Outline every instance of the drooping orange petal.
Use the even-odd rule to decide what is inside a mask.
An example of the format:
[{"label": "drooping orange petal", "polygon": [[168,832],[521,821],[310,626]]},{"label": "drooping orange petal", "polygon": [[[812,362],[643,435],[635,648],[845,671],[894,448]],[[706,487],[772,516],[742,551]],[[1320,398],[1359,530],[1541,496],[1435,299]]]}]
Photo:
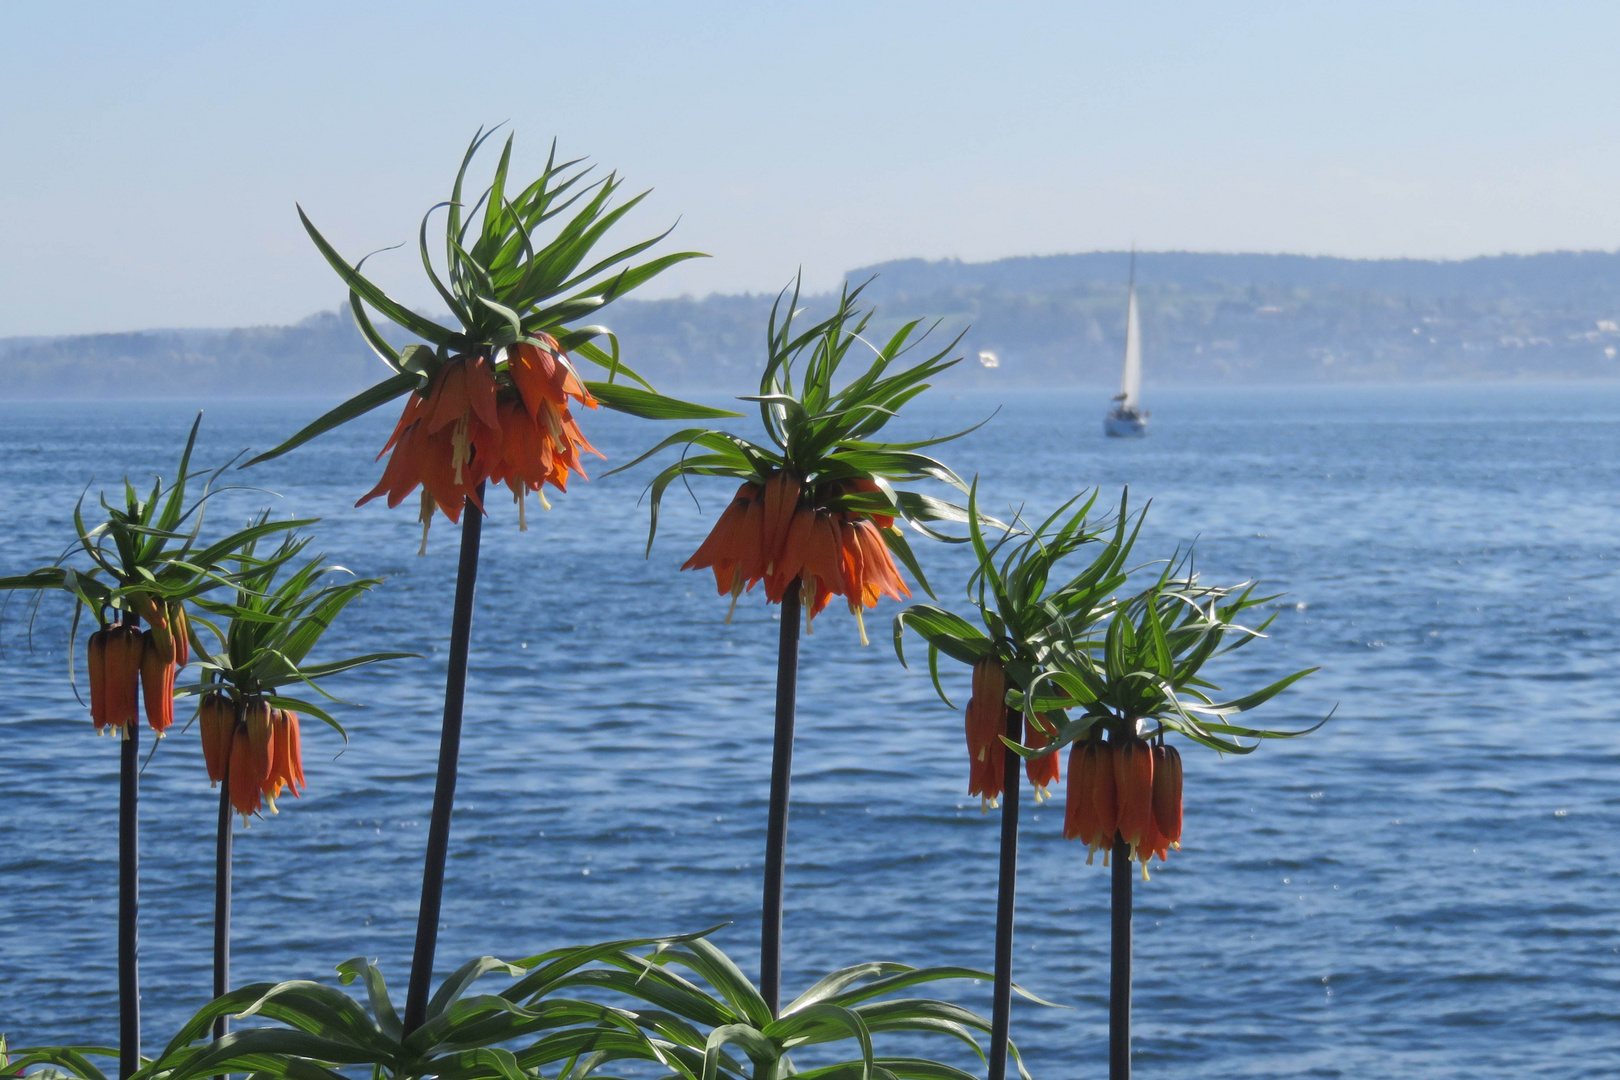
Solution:
[{"label": "drooping orange petal", "polygon": [[749,503],[742,522],[736,533],[735,547],[728,553],[735,557],[746,587],[750,591],[764,576],[766,560],[763,545],[764,499],[755,499]]},{"label": "drooping orange petal", "polygon": [[413,390],[409,395],[398,422],[388,441],[377,456],[379,460],[395,446],[407,430],[426,415],[426,400]]},{"label": "drooping orange petal", "polygon": [[786,472],[777,472],[766,481],[764,492],[764,509],[762,543],[767,572],[774,573],[794,515],[797,509],[801,488],[800,481]]},{"label": "drooping orange petal", "polygon": [[507,360],[509,376],[521,395],[522,402],[532,420],[537,419],[539,407],[548,402],[561,407],[566,400],[559,381],[555,377],[556,363],[531,344],[519,343],[508,350]]},{"label": "drooping orange petal", "polygon": [[465,418],[471,409],[466,358],[455,358],[444,364],[439,370],[429,391],[427,407],[427,428],[430,433],[437,433],[445,427]]},{"label": "drooping orange petal", "polygon": [[377,485],[357,501],[356,506],[362,505],[381,495],[386,494],[389,508],[396,507],[421,483],[429,436],[425,423],[417,422],[399,434],[392,454]]},{"label": "drooping orange petal", "polygon": [[[261,787],[269,776],[275,753],[275,730],[272,719],[270,706],[260,698],[247,702],[244,713],[249,754],[246,774],[242,783],[251,783],[256,787]],[[236,772],[236,762],[233,757],[232,770]]]},{"label": "drooping orange petal", "polygon": [[299,752],[294,742],[296,715],[278,709],[272,711],[271,720],[273,731],[271,762],[269,772],[262,785],[263,792],[273,800],[286,788],[290,788],[295,797],[299,797],[299,770],[293,761],[293,756]]},{"label": "drooping orange petal", "polygon": [[250,740],[245,730],[239,730],[233,733],[229,754],[229,764],[226,782],[232,807],[243,817],[245,823],[249,815],[259,813],[262,806],[262,794],[259,782],[253,778],[254,764]]},{"label": "drooping orange petal", "polygon": [[499,430],[499,422],[497,412],[497,390],[493,367],[487,358],[481,355],[472,357],[465,361],[466,371],[466,387],[472,414],[487,428]]},{"label": "drooping orange petal", "polygon": [[842,593],[853,611],[862,603],[865,590],[865,575],[863,555],[854,524],[845,519],[839,525],[839,544]]},{"label": "drooping orange petal", "polygon": [[773,602],[780,602],[788,589],[800,576],[804,569],[814,520],[813,511],[801,508],[796,511],[786,532],[772,577],[766,581],[767,599]]},{"label": "drooping orange petal", "polygon": [[735,536],[749,505],[758,493],[758,487],[751,483],[744,483],[722,513],[711,531],[695,552],[682,566],[682,570],[701,569],[713,566],[715,562],[731,556],[736,544]]},{"label": "drooping orange petal", "polygon": [[[863,520],[856,523],[857,538],[861,546],[866,585],[897,600],[909,597],[911,593],[900,576],[892,555],[872,520]],[[875,606],[875,596],[867,606]]]},{"label": "drooping orange petal", "polygon": [[301,736],[298,714],[287,710],[284,714],[287,722],[288,744],[288,761],[292,770],[290,774],[296,795],[301,795],[302,790],[307,789],[301,754]]}]

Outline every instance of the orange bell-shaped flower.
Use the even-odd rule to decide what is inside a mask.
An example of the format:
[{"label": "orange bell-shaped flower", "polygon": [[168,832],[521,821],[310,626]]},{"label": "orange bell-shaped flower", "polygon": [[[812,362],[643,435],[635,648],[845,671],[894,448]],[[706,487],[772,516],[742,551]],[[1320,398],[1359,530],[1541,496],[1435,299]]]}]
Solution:
[{"label": "orange bell-shaped flower", "polygon": [[295,795],[301,796],[301,792],[307,788],[301,753],[301,735],[299,717],[293,711],[285,711],[284,716],[287,723],[287,762],[291,771],[289,775],[289,786],[295,787]]},{"label": "orange bell-shaped flower", "polygon": [[[103,649],[103,671],[104,725],[121,729],[138,722],[139,677],[144,647],[143,632],[133,625],[118,623],[107,629]],[[96,712],[92,703],[92,716]]]},{"label": "orange bell-shaped flower", "polygon": [[[275,727],[272,722],[272,708],[262,699],[252,699],[247,702],[244,709],[245,732],[249,749],[249,772],[244,782],[250,781],[257,786],[262,786],[270,775],[271,765],[275,755]],[[233,756],[232,771],[236,773],[236,762]]]},{"label": "orange bell-shaped flower", "polygon": [[301,797],[302,775],[301,750],[298,738],[298,719],[295,713],[276,709],[271,712],[270,721],[272,730],[271,747],[271,759],[268,774],[261,786],[262,792],[268,798],[272,814],[278,812],[275,801],[283,789],[290,789],[295,797]]},{"label": "orange bell-shaped flower", "polygon": [[199,703],[198,722],[205,764],[212,786],[224,780],[231,753],[232,742],[237,726],[234,703],[228,694],[214,691],[204,695]]},{"label": "orange bell-shaped flower", "polygon": [[227,788],[232,806],[243,817],[244,825],[248,823],[249,816],[260,813],[262,805],[262,794],[260,782],[254,779],[256,764],[250,737],[245,729],[237,729],[233,735],[230,746]]},{"label": "orange bell-shaped flower", "polygon": [[173,700],[176,669],[173,660],[174,652],[171,641],[167,652],[170,659],[164,659],[163,651],[153,630],[149,630],[143,633],[143,649],[140,667],[140,683],[147,720],[150,727],[161,736],[173,722]]},{"label": "orange bell-shaped flower", "polygon": [[1118,814],[1118,831],[1121,839],[1130,846],[1133,859],[1152,827],[1153,763],[1151,748],[1147,743],[1133,737],[1126,737],[1115,747],[1114,760]]},{"label": "orange bell-shaped flower", "polygon": [[1097,851],[1104,850],[1106,863],[1118,829],[1118,814],[1113,745],[1094,738],[1084,743],[1074,743],[1070,755],[1064,830],[1065,839],[1080,839],[1088,848],[1087,864],[1092,862]]},{"label": "orange bell-shaped flower", "polygon": [[88,679],[90,698],[90,710],[94,729],[99,735],[108,724],[108,694],[105,671],[106,647],[110,631],[104,628],[91,633],[87,647]]},{"label": "orange bell-shaped flower", "polygon": [[1182,826],[1182,798],[1183,778],[1181,757],[1175,747],[1161,744],[1153,748],[1154,767],[1152,804],[1154,822],[1167,847],[1174,847],[1179,851]]},{"label": "orange bell-shaped flower", "polygon": [[981,796],[983,810],[995,804],[1002,794],[1005,781],[1005,748],[1000,738],[1006,731],[1006,676],[1002,664],[994,656],[987,656],[974,664],[971,696],[965,710],[965,730],[970,758],[969,794]]},{"label": "orange bell-shaped flower", "polygon": [[763,508],[758,501],[760,486],[746,481],[741,485],[712,530],[697,550],[682,566],[681,570],[713,568],[719,595],[730,593],[735,597],[754,583],[745,579],[741,572],[742,562],[761,547],[761,531]]},{"label": "orange bell-shaped flower", "polygon": [[798,568],[783,565],[783,551],[798,509],[801,487],[800,480],[785,472],[777,472],[766,481],[762,494],[761,549],[764,564],[761,569],[767,583],[767,598],[772,602],[780,602],[783,592],[782,588],[774,587],[779,580],[784,584],[798,574]]},{"label": "orange bell-shaped flower", "polygon": [[[1061,772],[1059,753],[1054,752],[1044,756],[1025,760],[1026,774],[1034,789],[1037,804],[1050,796],[1049,787],[1060,780]],[[1026,715],[1024,731],[1024,746],[1037,750],[1050,744],[1050,739],[1040,724],[1047,722],[1044,717],[1038,719]]]},{"label": "orange bell-shaped flower", "polygon": [[[780,603],[793,583],[798,580],[808,627],[835,594],[844,596],[859,625],[862,643],[867,643],[862,610],[876,605],[882,595],[901,600],[911,595],[879,530],[892,524],[892,517],[820,510],[802,504],[805,489],[801,480],[784,471],[776,471],[760,483],[744,483],[697,551],[683,564],[682,569],[713,568],[718,592],[737,598],[763,580],[769,603]],[[845,481],[843,486],[850,490],[861,481]]]},{"label": "orange bell-shaped flower", "polygon": [[814,511],[804,538],[804,553],[800,572],[808,626],[813,617],[823,611],[833,596],[842,593],[843,563],[841,551],[842,538],[837,517],[828,511]]},{"label": "orange bell-shaped flower", "polygon": [[555,340],[541,334],[542,348],[526,342],[508,348],[506,359],[513,390],[501,390],[500,434],[505,443],[498,460],[492,456],[491,479],[508,485],[520,502],[526,489],[539,492],[545,482],[564,491],[570,470],[585,479],[581,458],[582,451],[600,455],[585,439],[569,409],[569,398],[594,409],[599,405],[570,368]]},{"label": "orange bell-shaped flower", "polygon": [[396,506],[419,486],[424,487],[449,519],[458,521],[465,499],[472,498],[477,506],[476,488],[488,475],[491,453],[500,443],[495,380],[488,358],[478,355],[453,358],[438,369],[426,397],[410,394],[397,427],[379,457],[393,450],[380,482],[356,503],[360,505],[384,494],[390,507]]}]

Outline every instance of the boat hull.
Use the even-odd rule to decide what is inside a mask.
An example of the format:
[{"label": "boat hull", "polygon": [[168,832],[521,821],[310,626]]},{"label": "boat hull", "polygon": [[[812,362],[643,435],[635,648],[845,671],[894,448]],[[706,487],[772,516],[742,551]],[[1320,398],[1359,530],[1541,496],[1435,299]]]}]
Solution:
[{"label": "boat hull", "polygon": [[1123,417],[1109,416],[1104,419],[1104,433],[1110,437],[1144,437],[1147,433],[1147,420],[1142,417]]}]

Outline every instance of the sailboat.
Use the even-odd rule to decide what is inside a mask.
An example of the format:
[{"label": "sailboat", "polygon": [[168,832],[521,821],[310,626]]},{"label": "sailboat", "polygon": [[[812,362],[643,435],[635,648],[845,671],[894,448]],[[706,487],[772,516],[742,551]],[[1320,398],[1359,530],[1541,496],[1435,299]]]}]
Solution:
[{"label": "sailboat", "polygon": [[1141,364],[1140,330],[1137,299],[1134,286],[1134,251],[1132,256],[1127,318],[1127,337],[1120,393],[1113,397],[1113,404],[1104,421],[1105,435],[1113,437],[1140,437],[1147,435],[1147,421],[1150,414],[1140,408]]}]

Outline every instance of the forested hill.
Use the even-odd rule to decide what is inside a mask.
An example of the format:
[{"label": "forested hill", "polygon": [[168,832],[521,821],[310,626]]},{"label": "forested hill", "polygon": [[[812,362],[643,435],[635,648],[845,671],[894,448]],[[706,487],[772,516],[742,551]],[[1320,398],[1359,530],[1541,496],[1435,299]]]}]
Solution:
[{"label": "forested hill", "polygon": [[[1451,262],[1168,252],[1137,255],[1147,384],[1598,378],[1620,378],[1620,253],[1573,252],[1485,257]],[[853,271],[853,283],[875,276],[866,295],[879,305],[879,334],[914,316],[940,320],[940,347],[961,331],[967,361],[941,381],[962,388],[1104,385],[1118,378],[1130,253],[1102,253],[1013,258],[984,263],[901,260]],[[290,327],[142,332],[54,338],[0,338],[0,394],[7,397],[104,396],[336,396],[366,386],[386,371],[360,340],[345,311],[321,313]],[[758,373],[770,295],[617,302],[603,316],[620,334],[626,359],[663,388],[721,393],[749,387]],[[999,367],[986,369],[976,359],[981,350],[999,355]],[[827,309],[830,297],[809,298],[810,316]]]},{"label": "forested hill", "polygon": [[[1499,255],[1452,261],[1405,259],[1355,259],[1296,255],[1160,252],[1137,254],[1136,273],[1139,286],[1198,292],[1215,285],[1252,285],[1267,289],[1303,290],[1315,293],[1367,292],[1432,301],[1460,298],[1487,300],[1518,298],[1553,304],[1571,300],[1614,302],[1620,295],[1620,253],[1563,251],[1528,255]],[[1005,293],[1037,294],[1080,287],[1116,286],[1129,278],[1132,255],[1122,251],[1066,255],[1018,257],[977,264],[957,261],[896,260],[850,272],[849,279],[859,281],[877,274],[885,292],[915,296],[958,290],[986,288]]]}]

